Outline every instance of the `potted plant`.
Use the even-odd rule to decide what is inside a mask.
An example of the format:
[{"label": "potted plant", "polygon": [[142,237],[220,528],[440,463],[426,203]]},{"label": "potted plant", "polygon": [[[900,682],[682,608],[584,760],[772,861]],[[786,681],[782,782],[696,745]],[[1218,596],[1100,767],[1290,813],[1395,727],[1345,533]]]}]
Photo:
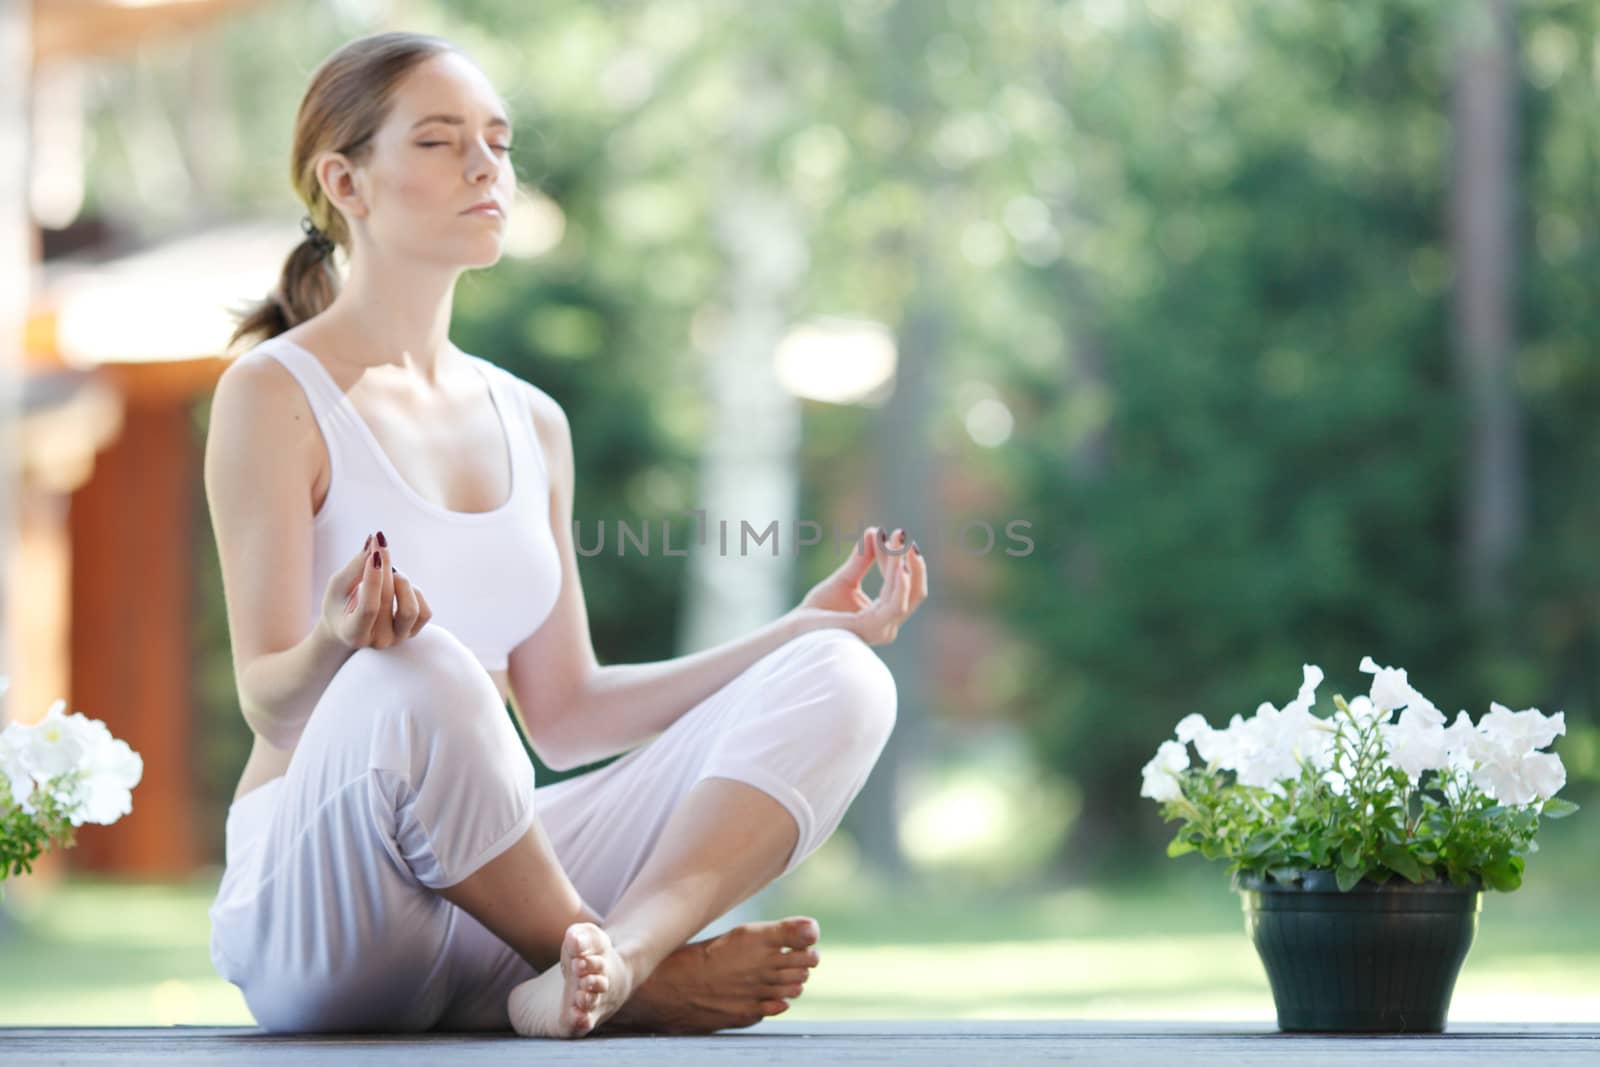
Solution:
[{"label": "potted plant", "polygon": [[[105,724],[77,713],[65,714],[66,701],[57,699],[40,722],[30,725],[11,723],[0,730],[0,884],[10,875],[31,872],[33,861],[52,846],[69,847],[74,843],[75,828],[85,822],[109,825],[131,810],[131,790],[142,777],[142,758],[123,741],[113,737]],[[0,676],[0,695],[7,690],[8,680]]]},{"label": "potted plant", "polygon": [[[1456,976],[1474,938],[1483,890],[1517,889],[1541,819],[1570,815],[1578,806],[1554,796],[1567,779],[1559,756],[1543,750],[1565,731],[1565,716],[1493,705],[1475,725],[1463,710],[1453,723],[1409,683],[1404,669],[1381,667],[1366,656],[1360,670],[1373,676],[1370,694],[1347,701],[1337,694],[1326,718],[1312,712],[1322,670],[1306,664],[1300,693],[1281,710],[1266,702],[1248,719],[1236,714],[1224,729],[1214,729],[1199,715],[1186,716],[1144,769],[1141,794],[1160,802],[1164,818],[1181,824],[1167,851],[1172,857],[1192,852],[1226,861],[1273,993],[1279,1028],[1286,1031],[1442,1032]],[[1192,743],[1202,765],[1189,761]]]}]

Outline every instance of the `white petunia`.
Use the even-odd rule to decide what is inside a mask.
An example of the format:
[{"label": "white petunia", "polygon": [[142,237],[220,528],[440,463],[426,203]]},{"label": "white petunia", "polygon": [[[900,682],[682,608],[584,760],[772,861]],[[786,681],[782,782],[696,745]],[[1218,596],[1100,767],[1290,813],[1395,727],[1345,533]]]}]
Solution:
[{"label": "white petunia", "polygon": [[1565,784],[1566,771],[1557,754],[1536,752],[1520,753],[1503,748],[1491,758],[1482,761],[1473,773],[1473,780],[1483,791],[1502,804],[1516,806],[1547,799]]},{"label": "white petunia", "polygon": [[4,786],[10,794],[11,802],[27,814],[33,814],[34,808],[29,800],[35,788],[35,781],[22,754],[22,734],[18,726],[14,724],[0,731],[0,777],[4,778]]},{"label": "white petunia", "polygon": [[1187,744],[1201,737],[1214,732],[1203,716],[1197,713],[1191,713],[1179,721],[1176,727],[1175,736],[1180,743]]},{"label": "white petunia", "polygon": [[1557,736],[1566,734],[1564,711],[1547,716],[1535,708],[1515,712],[1497,703],[1492,703],[1490,712],[1480,719],[1479,730],[1495,744],[1522,754],[1549,746]]},{"label": "white petunia", "polygon": [[19,735],[16,740],[17,748],[24,765],[40,783],[75,770],[84,753],[84,746],[79,726],[62,714],[66,701],[57,699],[40,722],[32,725],[12,724],[7,731],[17,731]]},{"label": "white petunia", "polygon": [[1295,699],[1280,710],[1269,703],[1263,703],[1252,718],[1240,724],[1238,749],[1235,767],[1239,782],[1245,785],[1271,789],[1279,782],[1297,777],[1304,762],[1320,769],[1329,765],[1332,758],[1332,729],[1328,722],[1311,713],[1316,691],[1324,677],[1322,670],[1314,665],[1304,665],[1302,685]]},{"label": "white petunia", "polygon": [[1410,685],[1405,669],[1379,666],[1371,656],[1365,656],[1361,662],[1360,671],[1375,674],[1369,698],[1376,708],[1384,712],[1390,712],[1405,708],[1421,711],[1432,717],[1437,716],[1442,722],[1443,717],[1432,702]]},{"label": "white petunia", "polygon": [[1143,780],[1140,795],[1162,802],[1181,799],[1182,791],[1176,775],[1189,767],[1188,747],[1176,741],[1169,740],[1161,743],[1156,754],[1142,769]]},{"label": "white petunia", "polygon": [[1533,790],[1536,799],[1542,801],[1550,799],[1565,785],[1567,777],[1565,768],[1558,754],[1545,752],[1532,752],[1522,758],[1521,779]]},{"label": "white petunia", "polygon": [[142,758],[123,741],[112,737],[108,729],[99,720],[86,720],[85,728],[90,739],[78,778],[75,792],[76,804],[68,811],[68,818],[75,827],[86,821],[107,826],[132,810],[131,790],[141,780],[143,767]]},{"label": "white petunia", "polygon": [[1431,706],[1424,708],[1408,706],[1400,715],[1397,723],[1381,725],[1380,729],[1392,763],[1403,771],[1415,785],[1425,771],[1443,769],[1448,762],[1450,742],[1444,723],[1444,716]]},{"label": "white petunia", "polygon": [[1242,716],[1235,714],[1226,729],[1197,733],[1193,738],[1193,743],[1201,759],[1222,769],[1235,770],[1242,755],[1241,742],[1244,730]]}]

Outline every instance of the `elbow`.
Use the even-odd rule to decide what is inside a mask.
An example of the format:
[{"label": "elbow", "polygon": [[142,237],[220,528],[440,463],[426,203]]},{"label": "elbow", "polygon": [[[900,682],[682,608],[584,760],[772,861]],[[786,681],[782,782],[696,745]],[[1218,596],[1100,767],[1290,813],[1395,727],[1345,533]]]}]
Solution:
[{"label": "elbow", "polygon": [[292,751],[298,742],[304,723],[287,720],[257,706],[251,701],[241,700],[241,711],[246,723],[254,733],[273,747],[285,751]]},{"label": "elbow", "polygon": [[[553,771],[563,772],[577,768],[600,758],[584,751],[583,743],[572,736],[572,726],[584,720],[587,694],[591,691],[588,683],[581,683],[567,690],[567,694],[543,705],[529,702],[523,724],[529,746],[540,762]],[[516,701],[519,711],[523,708],[522,701]]]},{"label": "elbow", "polygon": [[539,761],[551,770],[561,773],[583,765],[582,754],[564,739],[548,723],[541,726],[530,726],[527,732],[528,745]]}]

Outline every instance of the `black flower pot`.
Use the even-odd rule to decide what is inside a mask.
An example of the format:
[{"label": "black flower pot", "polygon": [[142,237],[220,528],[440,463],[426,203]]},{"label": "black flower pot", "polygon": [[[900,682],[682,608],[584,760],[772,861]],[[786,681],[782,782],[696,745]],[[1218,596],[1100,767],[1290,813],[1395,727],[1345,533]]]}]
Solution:
[{"label": "black flower pot", "polygon": [[1273,995],[1281,1031],[1397,1033],[1436,1033],[1444,1031],[1456,977],[1474,939],[1481,902],[1479,889],[1438,882],[1415,884],[1396,877],[1380,885],[1366,880],[1341,893],[1331,871],[1311,871],[1301,883],[1286,884],[1251,878],[1238,879],[1247,931],[1263,963]]}]

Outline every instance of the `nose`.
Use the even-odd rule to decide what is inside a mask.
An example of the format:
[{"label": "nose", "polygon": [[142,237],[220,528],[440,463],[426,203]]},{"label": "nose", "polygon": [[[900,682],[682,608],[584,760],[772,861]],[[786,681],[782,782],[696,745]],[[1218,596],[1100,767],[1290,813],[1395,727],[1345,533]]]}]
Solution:
[{"label": "nose", "polygon": [[498,177],[501,162],[494,150],[484,141],[480,140],[476,143],[468,168],[468,178],[475,183],[487,175],[489,185]]}]

